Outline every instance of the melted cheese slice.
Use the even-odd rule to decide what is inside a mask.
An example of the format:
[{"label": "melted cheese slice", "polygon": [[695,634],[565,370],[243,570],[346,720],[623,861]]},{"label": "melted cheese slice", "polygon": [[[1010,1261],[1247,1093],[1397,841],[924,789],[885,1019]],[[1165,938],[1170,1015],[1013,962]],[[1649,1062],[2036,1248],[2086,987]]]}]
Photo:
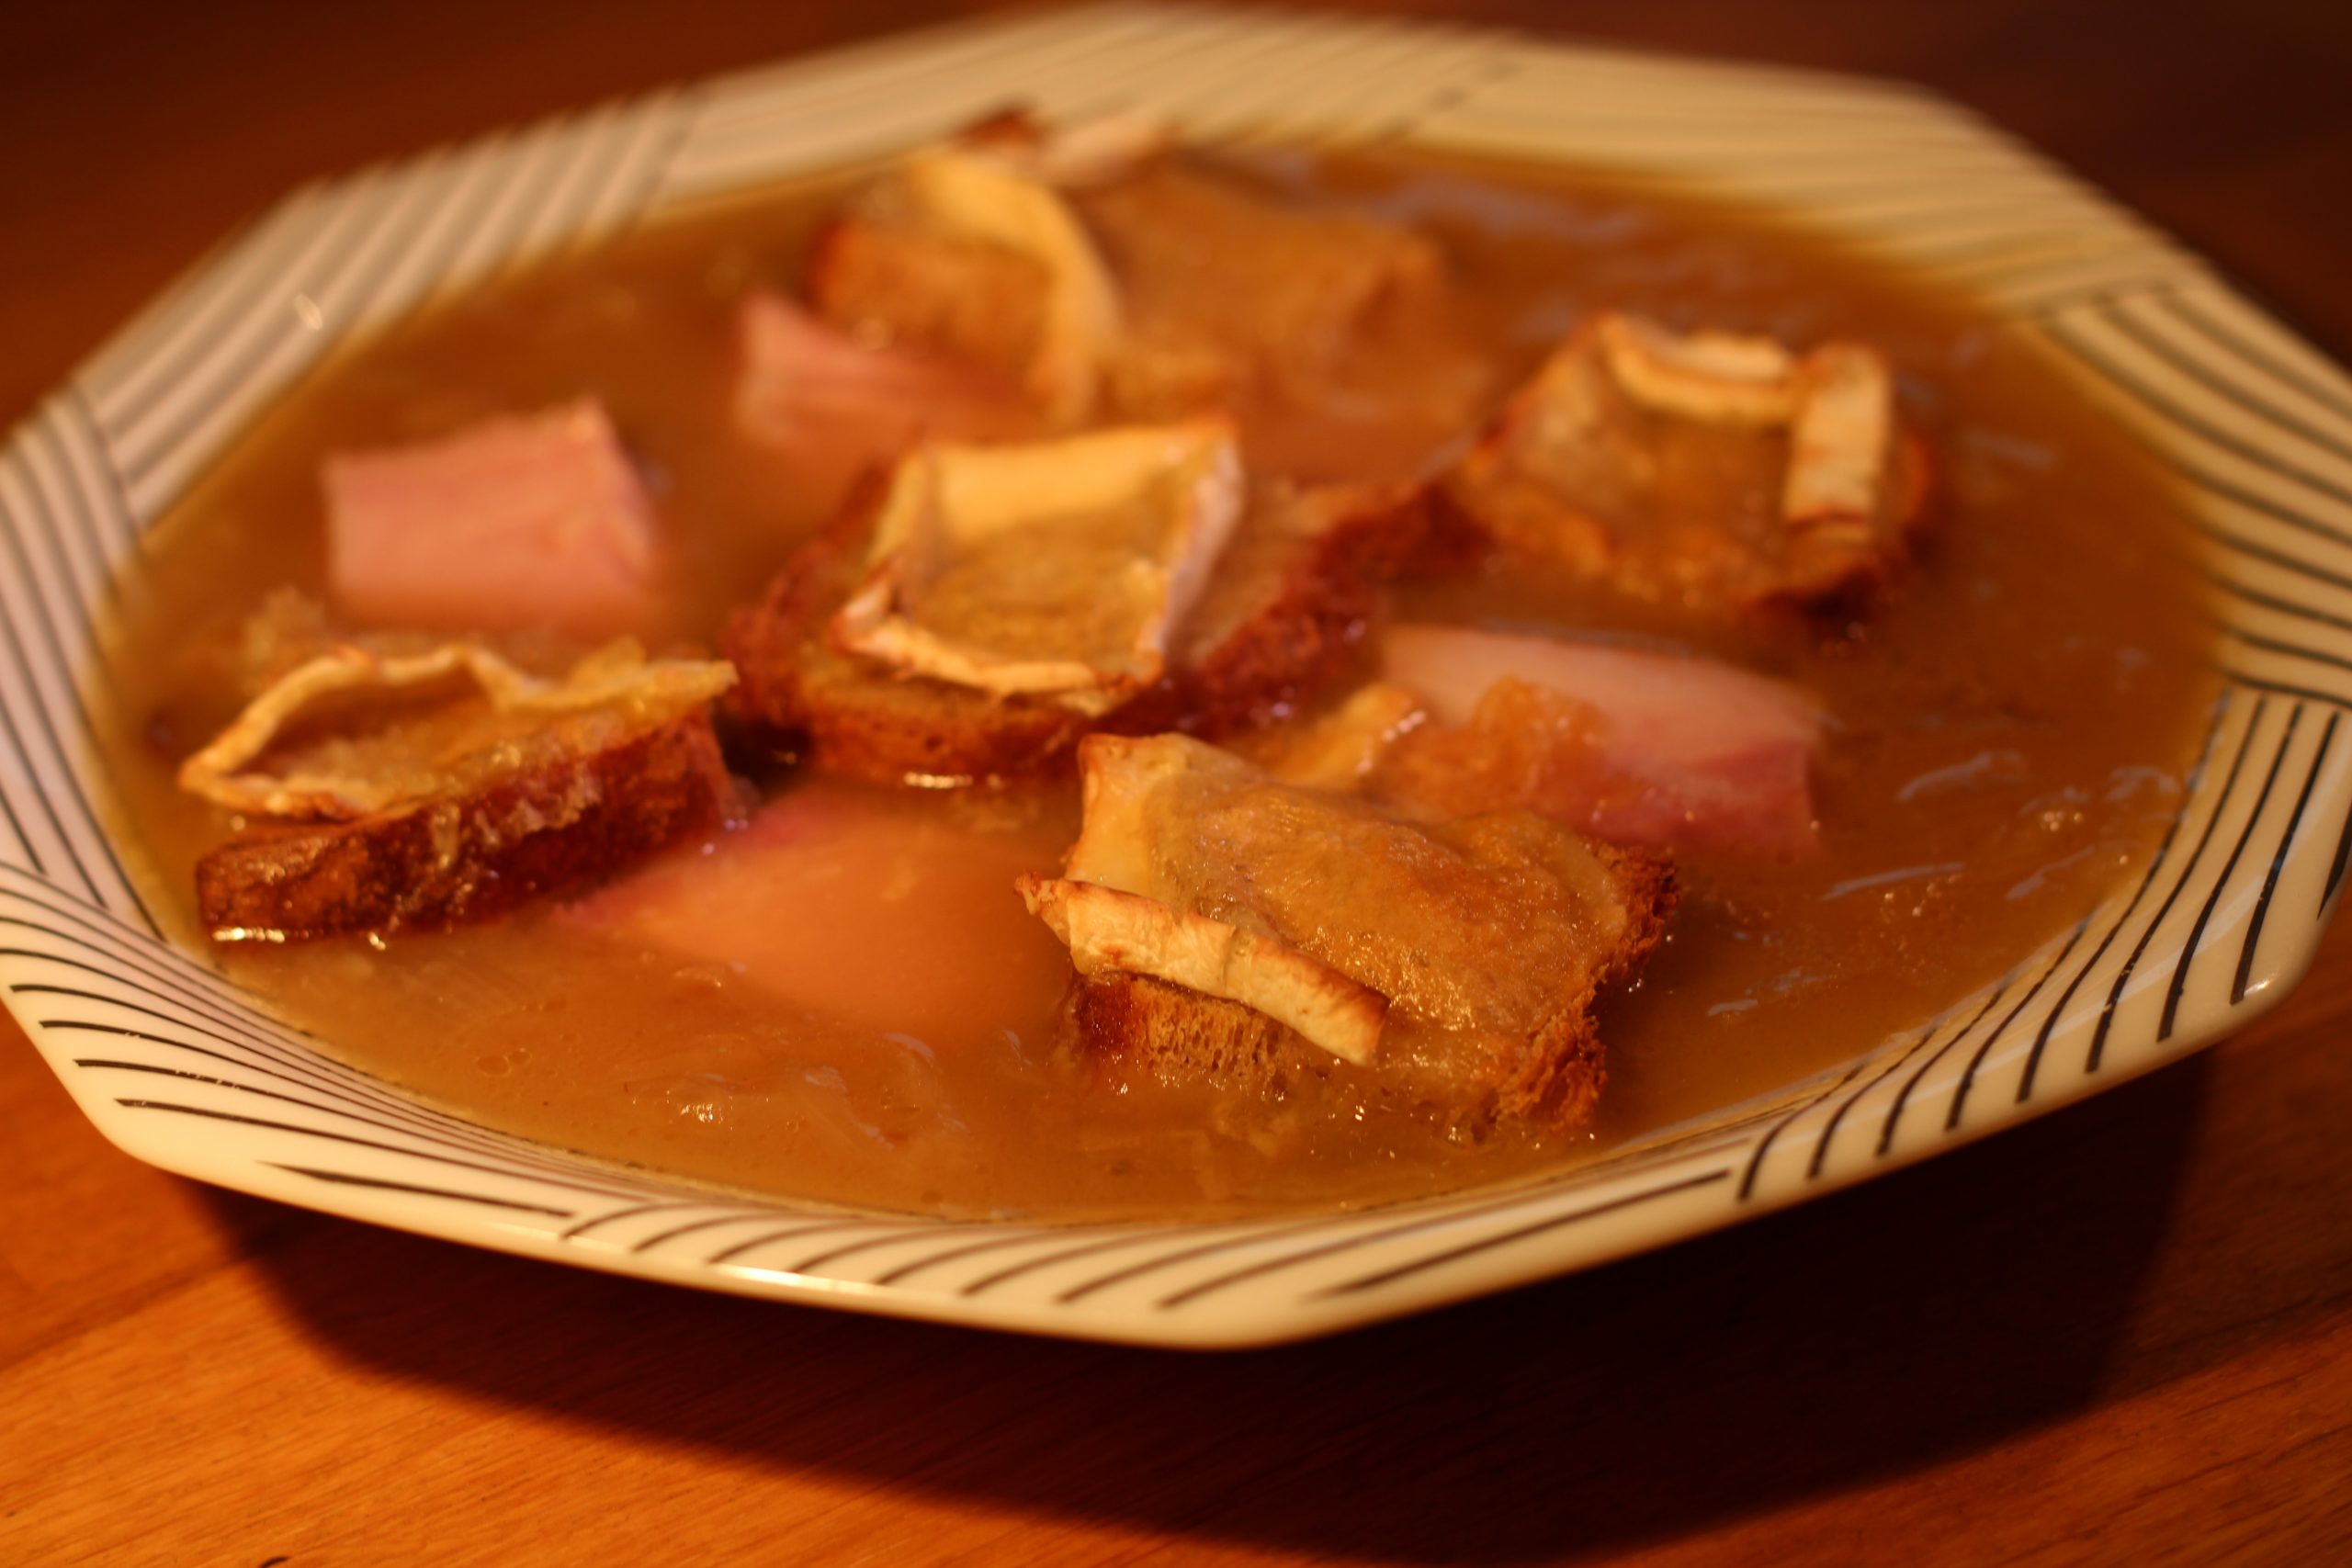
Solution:
[{"label": "melted cheese slice", "polygon": [[1611,378],[1630,401],[1647,412],[1720,425],[1789,429],[1792,443],[1780,501],[1782,520],[1794,527],[1838,521],[1866,522],[1879,516],[1885,501],[1894,425],[1893,374],[1883,355],[1867,344],[1843,340],[1826,342],[1799,359],[1770,337],[1708,332],[1679,333],[1640,316],[1608,311],[1596,319],[1592,333]]},{"label": "melted cheese slice", "polygon": [[1102,713],[1162,675],[1170,637],[1198,597],[1242,512],[1242,474],[1232,424],[1219,418],[1130,427],[1039,443],[1003,446],[924,445],[899,463],[880,508],[865,577],[831,624],[834,644],[897,671],[1007,695],[1040,696],[1088,715]]},{"label": "melted cheese slice", "polygon": [[1657,868],[1601,851],[1562,825],[1517,809],[1440,818],[1403,813],[1353,795],[1298,786],[1195,739],[1169,733],[1140,739],[1097,734],[1080,743],[1084,823],[1060,878],[1025,877],[1018,885],[1034,910],[1067,940],[1079,971],[1142,974],[1252,1008],[1283,1022],[1317,1047],[1355,1063],[1395,1054],[1408,1069],[1430,1049],[1466,1051],[1467,1059],[1503,1071],[1536,1041],[1582,1030],[1591,990],[1648,944],[1664,894]]},{"label": "melted cheese slice", "polygon": [[1016,884],[1029,907],[1069,945],[1078,973],[1088,976],[1108,970],[1160,978],[1203,995],[1236,1001],[1283,1023],[1325,1051],[1361,1065],[1373,1059],[1386,1010],[1386,998],[1275,939],[1194,913],[1176,910],[1158,900],[1074,879],[1048,879],[1028,875]]},{"label": "melted cheese slice", "polygon": [[1794,412],[1797,363],[1779,343],[1768,337],[1707,332],[1679,334],[1644,317],[1609,311],[1596,320],[1595,333],[1611,376],[1632,401],[1650,412],[1715,423],[1771,427],[1787,423]]},{"label": "melted cheese slice", "polygon": [[1032,909],[1069,944],[1079,973],[1124,972],[1159,978],[1208,996],[1237,1001],[1287,1025],[1315,1045],[1352,1063],[1368,1063],[1376,1053],[1388,1007],[1386,997],[1263,930],[1188,909],[1158,866],[1159,817],[1195,787],[1215,790],[1259,776],[1255,769],[1228,754],[1182,737],[1164,736],[1142,740],[1096,735],[1081,746],[1083,825],[1060,879],[1023,877],[1017,885]]},{"label": "melted cheese slice", "polygon": [[735,682],[734,666],[722,661],[646,660],[635,641],[623,638],[584,660],[560,682],[531,676],[481,645],[460,641],[413,655],[388,656],[354,646],[340,646],[291,670],[253,701],[220,735],[182,764],[180,787],[232,810],[276,817],[348,819],[472,790],[488,779],[570,752],[595,749],[662,725],[703,707]]}]

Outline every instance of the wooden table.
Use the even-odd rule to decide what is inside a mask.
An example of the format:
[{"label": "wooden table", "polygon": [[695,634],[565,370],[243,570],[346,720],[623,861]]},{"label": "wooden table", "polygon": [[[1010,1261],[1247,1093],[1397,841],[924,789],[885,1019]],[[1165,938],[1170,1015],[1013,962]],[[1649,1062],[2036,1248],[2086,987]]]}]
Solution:
[{"label": "wooden table", "polygon": [[[989,1561],[2352,1562],[2352,928],[2344,928],[2296,998],[2235,1043],[2025,1129],[1839,1198],[1583,1278],[1306,1348],[1214,1359],[1018,1340],[707,1297],[414,1240],[180,1182],[118,1156],[85,1125],[10,1025],[0,1040],[0,1563],[274,1564]],[[640,6],[439,0],[401,7],[85,4],[11,6],[0,44],[0,424],[15,418],[105,332],[235,220],[300,178],[580,102],[948,14],[939,4]],[[1661,1],[1473,9],[1588,35],[1887,73],[1934,83],[2024,133],[2220,260],[2340,355],[2352,348],[2352,8],[2268,0],[2160,9],[2121,0],[1938,7]]]}]

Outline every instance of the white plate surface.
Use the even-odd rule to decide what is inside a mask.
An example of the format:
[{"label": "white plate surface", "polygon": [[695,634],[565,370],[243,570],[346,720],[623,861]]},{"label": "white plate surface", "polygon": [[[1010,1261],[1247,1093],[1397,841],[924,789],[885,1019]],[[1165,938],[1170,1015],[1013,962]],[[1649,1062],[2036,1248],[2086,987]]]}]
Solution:
[{"label": "white plate surface", "polygon": [[[2218,280],[2205,265],[1965,110],[1903,85],[1579,48],[1455,27],[1123,4],[925,33],[605,107],[301,190],[263,216],[97,353],[0,447],[0,993],[85,1112],[121,1148],[168,1170],[312,1208],[520,1254],[747,1294],[1047,1333],[1196,1347],[1261,1343],[1324,1332],[1588,1266],[1836,1189],[2040,1113],[2210,1043],[2276,1000],[2310,963],[2352,842],[2352,379]],[[2153,861],[2058,941],[1924,1027],[1738,1115],[1544,1180],[1336,1217],[1159,1226],[964,1224],[743,1201],[584,1160],[420,1106],[352,1068],[163,937],[107,829],[119,818],[90,746],[107,671],[96,633],[121,581],[144,570],[143,532],[270,400],[333,344],[531,256],[585,243],[715,196],[933,136],[1015,97],[1058,116],[1154,106],[1200,141],[1384,140],[1659,176],[1792,213],[1979,298],[2002,325],[2071,373],[2173,473],[2216,592],[2221,694],[2180,814]]]}]

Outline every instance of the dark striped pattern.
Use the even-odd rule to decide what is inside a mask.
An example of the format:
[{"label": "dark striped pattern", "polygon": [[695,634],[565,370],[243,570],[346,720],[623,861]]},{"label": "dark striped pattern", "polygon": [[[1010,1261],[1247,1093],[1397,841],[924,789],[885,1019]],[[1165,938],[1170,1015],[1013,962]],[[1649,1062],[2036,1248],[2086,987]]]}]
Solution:
[{"label": "dark striped pattern", "polygon": [[[2192,1049],[2270,1001],[2308,961],[2352,849],[2352,381],[2160,236],[1967,112],[1900,86],[1544,45],[1453,26],[1116,5],[972,25],[601,108],[302,191],[232,240],[121,334],[0,447],[0,992],[98,1125],[138,1155],[209,1180],[452,1237],[666,1279],[961,1320],[1133,1339],[1222,1344],[1308,1333],[1594,1262],[1832,1188],[2003,1125]],[[1169,1226],[972,1224],[761,1201],[603,1165],[473,1125],[355,1071],[164,938],[106,829],[114,810],[90,750],[110,697],[105,626],[145,569],[143,532],[260,408],[344,338],[521,262],[745,186],[888,151],[1018,96],[1062,116],[1156,105],[1200,141],[1401,141],[1667,175],[1806,216],[1911,268],[1973,290],[2085,385],[2174,475],[2214,582],[2219,687],[2199,765],[2161,849],[2104,903],[1996,985],[1847,1066],[1743,1111],[1525,1184],[1342,1215]]]}]

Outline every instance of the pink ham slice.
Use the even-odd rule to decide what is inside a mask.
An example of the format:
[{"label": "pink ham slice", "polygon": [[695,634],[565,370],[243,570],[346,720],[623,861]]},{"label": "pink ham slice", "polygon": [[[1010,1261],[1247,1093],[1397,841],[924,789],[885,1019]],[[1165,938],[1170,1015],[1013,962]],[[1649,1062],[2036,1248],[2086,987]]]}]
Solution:
[{"label": "pink ham slice", "polygon": [[361,623],[489,632],[544,625],[591,637],[639,628],[652,613],[662,553],[645,487],[600,405],[585,400],[531,416],[493,418],[438,439],[401,447],[332,454],[323,462],[331,597],[340,613]]},{"label": "pink ham slice", "polygon": [[948,360],[866,345],[778,294],[760,290],[747,296],[739,309],[733,413],[738,430],[789,462],[803,482],[836,494],[867,467],[888,461],[927,436],[956,440],[1015,438],[1035,433],[1036,419],[1015,388],[983,369]]},{"label": "pink ham slice", "polygon": [[688,966],[722,965],[750,987],[853,1027],[935,1040],[969,1038],[977,1019],[1019,1017],[1045,1012],[1068,979],[1068,954],[1012,891],[1016,875],[1053,870],[1067,842],[1067,833],[982,831],[943,819],[936,799],[906,800],[855,786],[817,781],[800,785],[759,810],[745,827],[718,838],[707,853],[689,853],[656,863],[563,909],[560,919]]},{"label": "pink ham slice", "polygon": [[[1823,712],[1805,694],[1783,682],[1709,660],[1539,637],[1430,626],[1399,626],[1383,637],[1384,678],[1419,696],[1438,727],[1474,726],[1490,694],[1506,680],[1563,700],[1554,709],[1575,716],[1577,758],[1568,765],[1521,771],[1517,778],[1541,777],[1537,798],[1492,802],[1525,806],[1613,842],[1638,847],[1774,854],[1804,852],[1816,842],[1810,773],[1823,733]],[[1441,728],[1418,743],[1442,756],[1450,732]]]}]

